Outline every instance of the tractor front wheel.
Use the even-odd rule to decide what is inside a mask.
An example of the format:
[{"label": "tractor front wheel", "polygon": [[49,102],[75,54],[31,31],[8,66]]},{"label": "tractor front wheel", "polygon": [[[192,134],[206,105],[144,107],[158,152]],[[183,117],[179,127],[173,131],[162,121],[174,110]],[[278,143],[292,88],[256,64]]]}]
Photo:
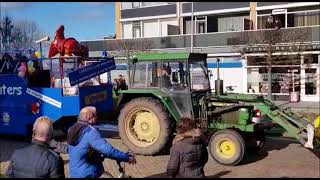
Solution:
[{"label": "tractor front wheel", "polygon": [[171,130],[170,128],[171,126],[168,114],[166,110],[161,103],[157,100],[152,98],[146,97],[140,97],[142,98],[137,98],[130,101],[121,109],[120,114],[118,120],[119,121],[118,125],[119,135],[126,146],[131,150],[137,154],[146,155],[153,155],[161,151],[165,146],[168,141]]},{"label": "tractor front wheel", "polygon": [[211,138],[210,139],[209,146],[209,150],[210,154],[214,160],[221,164],[226,165],[236,165],[240,162],[241,162],[244,156],[245,152],[245,143],[243,138],[237,131],[229,129],[224,129],[226,130],[220,130],[213,134]]}]

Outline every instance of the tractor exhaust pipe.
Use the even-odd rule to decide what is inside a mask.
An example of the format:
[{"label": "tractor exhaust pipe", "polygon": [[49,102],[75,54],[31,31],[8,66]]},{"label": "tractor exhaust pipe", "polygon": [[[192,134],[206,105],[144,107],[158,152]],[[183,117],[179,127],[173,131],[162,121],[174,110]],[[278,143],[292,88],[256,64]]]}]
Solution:
[{"label": "tractor exhaust pipe", "polygon": [[215,80],[215,95],[222,95],[223,93],[223,80],[220,80],[220,76],[219,65],[220,60],[221,59],[217,58],[217,80]]}]

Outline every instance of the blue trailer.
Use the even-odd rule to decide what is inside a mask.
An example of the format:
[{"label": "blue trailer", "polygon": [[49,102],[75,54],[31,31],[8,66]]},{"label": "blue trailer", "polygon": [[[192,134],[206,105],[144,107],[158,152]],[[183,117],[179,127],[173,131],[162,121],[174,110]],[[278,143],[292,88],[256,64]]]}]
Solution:
[{"label": "blue trailer", "polygon": [[[24,77],[18,76],[18,72],[8,72],[0,74],[0,134],[10,134],[28,136],[32,129],[32,125],[36,119],[41,116],[47,116],[53,121],[55,129],[65,131],[70,125],[74,123],[81,109],[86,106],[95,106],[98,112],[111,112],[113,107],[112,96],[112,86],[111,82],[102,82],[99,75],[115,68],[114,58],[90,58],[91,64],[80,68],[76,57],[61,60],[57,59],[44,59],[28,60],[28,69],[29,73]],[[29,66],[34,64],[34,68]],[[30,68],[34,69],[29,72]]]}]

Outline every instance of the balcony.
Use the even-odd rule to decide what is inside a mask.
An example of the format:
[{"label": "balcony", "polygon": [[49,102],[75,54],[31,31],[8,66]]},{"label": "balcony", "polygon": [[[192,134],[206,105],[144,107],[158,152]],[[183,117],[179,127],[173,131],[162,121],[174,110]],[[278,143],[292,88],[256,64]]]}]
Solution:
[{"label": "balcony", "polygon": [[[104,40],[84,41],[80,43],[86,45],[87,45],[91,52],[96,51],[101,51],[105,50],[108,51],[135,50],[154,49],[152,50],[161,49],[181,49],[190,48],[190,43],[191,35],[171,35],[173,36],[159,37],[148,38],[126,39],[110,39]],[[265,30],[253,30],[255,31],[221,32],[198,34],[194,34],[194,49],[200,48],[205,49],[210,47],[218,48],[248,45],[249,43],[253,46],[253,43],[258,44],[264,44],[263,41],[259,41],[259,38],[256,38],[254,42],[252,37],[257,37],[262,36]],[[303,42],[316,44],[316,46],[311,46],[319,50],[320,34],[320,26],[314,26],[310,27],[306,27],[288,28],[279,30],[282,34],[288,36],[288,34],[304,36],[303,38]],[[297,41],[296,37],[291,35],[282,42],[276,42],[279,43],[292,43]]]}]

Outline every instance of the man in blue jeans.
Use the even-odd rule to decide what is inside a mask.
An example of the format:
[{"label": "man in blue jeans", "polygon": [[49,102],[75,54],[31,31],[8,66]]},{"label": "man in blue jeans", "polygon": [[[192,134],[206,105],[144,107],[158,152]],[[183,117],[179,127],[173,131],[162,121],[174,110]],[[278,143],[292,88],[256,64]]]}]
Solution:
[{"label": "man in blue jeans", "polygon": [[120,151],[111,146],[100,134],[92,125],[96,123],[96,108],[91,106],[83,108],[80,112],[78,122],[71,126],[68,132],[67,142],[68,142],[69,163],[70,175],[71,178],[97,178],[103,175],[104,169],[102,162],[105,157],[116,160],[127,162],[135,165],[136,161],[135,157],[128,154]]}]

